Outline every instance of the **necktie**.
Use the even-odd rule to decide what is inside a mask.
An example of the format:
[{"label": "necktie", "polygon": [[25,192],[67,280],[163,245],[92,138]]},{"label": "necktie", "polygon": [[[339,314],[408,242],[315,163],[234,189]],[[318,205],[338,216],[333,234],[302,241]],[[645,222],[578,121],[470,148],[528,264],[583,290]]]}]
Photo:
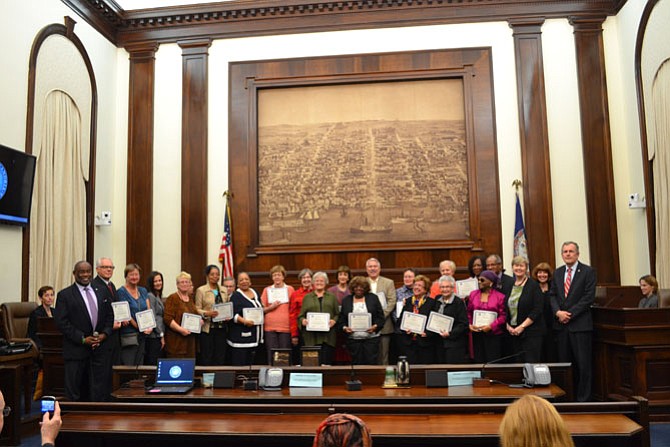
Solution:
[{"label": "necktie", "polygon": [[566,278],[564,284],[564,296],[567,300],[567,298],[571,283],[572,269],[571,267],[568,267],[567,272]]},{"label": "necktie", "polygon": [[94,332],[97,324],[98,314],[97,303],[90,288],[86,286],[85,290],[86,297],[90,310],[90,315],[92,325]]}]

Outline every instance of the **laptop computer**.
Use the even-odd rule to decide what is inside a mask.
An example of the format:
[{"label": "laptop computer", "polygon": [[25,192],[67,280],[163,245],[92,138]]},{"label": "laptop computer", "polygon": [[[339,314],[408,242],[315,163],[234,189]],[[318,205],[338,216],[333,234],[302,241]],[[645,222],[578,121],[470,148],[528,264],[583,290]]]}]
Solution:
[{"label": "laptop computer", "polygon": [[195,359],[159,359],[157,364],[156,381],[152,386],[146,389],[146,394],[184,394],[188,392],[193,388],[194,380]]}]

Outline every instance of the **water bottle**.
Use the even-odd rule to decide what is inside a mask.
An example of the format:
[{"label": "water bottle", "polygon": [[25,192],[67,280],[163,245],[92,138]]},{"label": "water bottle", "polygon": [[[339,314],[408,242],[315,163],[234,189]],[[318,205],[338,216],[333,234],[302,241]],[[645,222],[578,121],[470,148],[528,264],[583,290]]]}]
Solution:
[{"label": "water bottle", "polygon": [[410,381],[410,367],[406,356],[399,356],[397,364],[397,385],[409,385]]}]

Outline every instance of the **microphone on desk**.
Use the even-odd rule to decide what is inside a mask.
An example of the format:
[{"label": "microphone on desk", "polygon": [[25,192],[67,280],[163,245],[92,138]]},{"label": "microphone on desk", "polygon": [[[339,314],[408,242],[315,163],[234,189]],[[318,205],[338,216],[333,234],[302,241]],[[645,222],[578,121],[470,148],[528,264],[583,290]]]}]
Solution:
[{"label": "microphone on desk", "polygon": [[492,364],[515,357],[520,355],[525,354],[525,350],[514,354],[505,356],[485,363],[482,366],[482,378],[477,379],[477,378],[473,379],[473,387],[490,387],[493,381],[485,378],[485,370],[488,365]]},{"label": "microphone on desk", "polygon": [[349,391],[361,391],[362,389],[362,382],[358,379],[356,377],[353,360],[351,364],[351,369],[350,380],[346,381],[345,380],[346,388]]}]

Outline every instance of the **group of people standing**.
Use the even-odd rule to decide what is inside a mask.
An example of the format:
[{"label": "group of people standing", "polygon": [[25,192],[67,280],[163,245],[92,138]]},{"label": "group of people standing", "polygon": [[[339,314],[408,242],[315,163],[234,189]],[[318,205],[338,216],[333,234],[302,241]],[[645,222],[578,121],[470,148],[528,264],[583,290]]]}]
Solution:
[{"label": "group of people standing", "polygon": [[[529,264],[522,256],[512,259],[512,276],[505,275],[499,255],[475,256],[468,261],[468,271],[479,287],[468,294],[456,293],[456,264],[449,260],[439,263],[440,277],[434,282],[410,268],[403,273],[403,286],[397,289],[391,279],[381,276],[381,263],[373,257],[365,262],[367,276],[354,276],[346,265],[338,267],[335,284],[329,287],[329,275],[306,268],[298,273],[298,288],[286,284],[286,269],[279,264],[269,269],[272,283],[259,294],[252,287],[251,277],[245,272],[222,280],[216,264],[205,267],[205,284],[194,290],[192,276],[182,271],[176,278],[176,292],[164,297],[164,277],[155,270],[148,275],[145,287],[141,286],[141,267],[131,263],[124,268],[125,284],[117,289],[111,280],[115,267],[108,257],[97,261],[95,278],[90,263],[81,260],[74,266],[74,283],[58,293],[57,308],[53,308],[54,289],[47,286],[38,291],[42,303],[31,318],[28,335],[36,339],[36,318],[53,316],[64,336],[65,386],[69,400],[106,400],[111,392],[111,365],[154,365],[159,357],[196,357],[199,365],[250,365],[266,354],[269,364],[276,349],[292,351],[293,364],[300,363],[300,347],[319,347],[321,364],[387,364],[402,355],[414,364],[488,362],[508,357],[511,362],[572,362],[577,386],[577,400],[588,400],[591,392],[591,305],[595,299],[596,272],[579,261],[579,246],[573,242],[563,243],[561,253],[565,265],[553,272],[548,263],[540,263],[529,273]],[[440,314],[453,319],[449,330],[408,330],[401,324],[406,313],[425,315]],[[655,278],[646,275],[640,282],[644,296],[640,305],[657,305]],[[151,309],[156,326],[142,331],[136,316]],[[115,318],[112,303],[127,302],[131,314],[125,319]],[[184,326],[184,314],[194,315],[200,322],[199,332]],[[218,305],[231,302],[232,311],[228,317],[219,316]],[[317,327],[312,327],[316,314],[321,319]]]}]

